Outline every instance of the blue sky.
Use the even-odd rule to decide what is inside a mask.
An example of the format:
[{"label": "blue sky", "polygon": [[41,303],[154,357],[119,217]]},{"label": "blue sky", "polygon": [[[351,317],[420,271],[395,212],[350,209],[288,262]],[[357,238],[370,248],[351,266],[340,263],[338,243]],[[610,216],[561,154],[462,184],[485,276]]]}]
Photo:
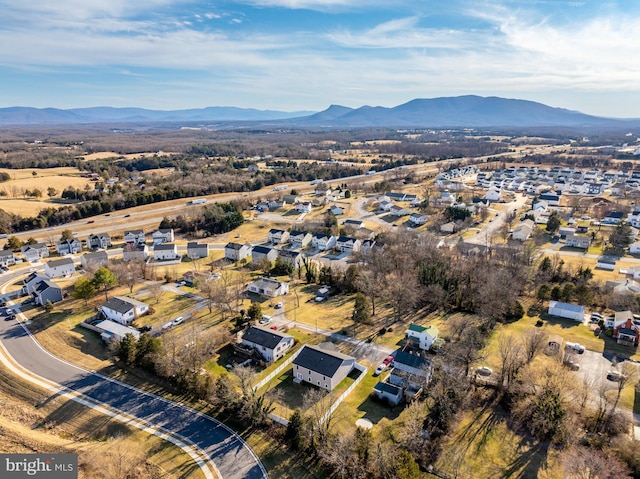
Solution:
[{"label": "blue sky", "polygon": [[157,109],[198,108],[208,106],[233,106],[285,110],[321,110],[333,103],[354,107],[365,105],[394,106],[413,99],[472,94],[527,99],[593,114],[617,117],[640,117],[640,3],[635,0],[444,0],[210,0],[0,0],[0,107],[19,105],[41,107],[133,106]]}]

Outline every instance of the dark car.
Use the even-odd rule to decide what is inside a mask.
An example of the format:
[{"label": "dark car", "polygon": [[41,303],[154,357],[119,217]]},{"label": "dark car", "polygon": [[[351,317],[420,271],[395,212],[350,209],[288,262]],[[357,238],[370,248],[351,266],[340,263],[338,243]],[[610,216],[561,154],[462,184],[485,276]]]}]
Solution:
[{"label": "dark car", "polygon": [[127,214],[122,217],[127,218],[131,216],[130,214]]},{"label": "dark car", "polygon": [[15,314],[11,314],[11,315],[6,316],[5,320],[9,321],[10,320],[14,320],[16,319],[16,315]]},{"label": "dark car", "polygon": [[2,300],[0,300],[0,307],[5,307],[6,305],[6,301]]},{"label": "dark car", "polygon": [[138,328],[139,331],[142,332],[148,332],[152,330],[152,327],[150,325],[146,325]]}]

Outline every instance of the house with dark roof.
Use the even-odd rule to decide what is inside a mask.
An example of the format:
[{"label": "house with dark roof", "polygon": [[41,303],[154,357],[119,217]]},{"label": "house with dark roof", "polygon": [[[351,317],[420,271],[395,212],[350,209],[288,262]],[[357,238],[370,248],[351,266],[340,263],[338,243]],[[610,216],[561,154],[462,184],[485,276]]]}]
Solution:
[{"label": "house with dark roof", "polygon": [[35,285],[31,294],[36,305],[44,306],[47,302],[54,303],[62,301],[63,297],[62,288],[48,279],[44,279]]},{"label": "house with dark roof", "polygon": [[300,249],[304,248],[310,243],[312,239],[312,235],[310,233],[301,231],[291,231],[289,237],[289,241],[292,247]]},{"label": "house with dark roof", "polygon": [[75,254],[79,253],[82,249],[82,244],[77,238],[71,238],[73,239],[68,239],[60,241],[61,242],[56,243],[56,250],[60,255]]},{"label": "house with dark roof", "polygon": [[289,290],[289,283],[279,281],[271,278],[263,277],[254,281],[247,286],[247,290],[253,293],[272,298],[287,294]]},{"label": "house with dark roof", "polygon": [[165,229],[159,229],[153,232],[152,234],[153,246],[160,244],[167,243],[174,241],[174,230],[171,228],[167,228]]},{"label": "house with dark roof", "polygon": [[354,228],[359,229],[364,227],[364,221],[360,220],[352,219],[346,219],[343,223],[344,226],[348,226]]},{"label": "house with dark roof", "polygon": [[125,231],[124,235],[124,239],[125,243],[130,244],[144,244],[146,240],[143,230],[140,229],[136,230],[131,230]]},{"label": "house with dark roof", "polygon": [[35,272],[31,272],[23,281],[23,286],[21,291],[23,295],[31,295],[38,283],[48,280],[49,278],[45,276],[39,274]]},{"label": "house with dark roof", "polygon": [[289,232],[284,230],[276,229],[270,229],[268,233],[268,241],[274,244],[279,244],[286,243],[289,238]]},{"label": "house with dark roof", "polygon": [[62,259],[50,261],[45,264],[45,273],[49,278],[53,278],[65,276],[72,276],[75,272],[75,267],[73,259],[69,258],[62,258]]},{"label": "house with dark roof", "polygon": [[373,390],[376,397],[381,400],[386,401],[393,406],[397,406],[401,401],[403,397],[403,389],[387,382],[379,382],[374,386]]},{"label": "house with dark roof", "polygon": [[393,368],[388,381],[392,384],[409,390],[408,395],[413,396],[417,390],[424,388],[430,380],[433,372],[433,365],[430,360],[417,354],[412,354],[399,350],[394,353],[394,359],[391,364]]},{"label": "house with dark roof", "polygon": [[148,306],[147,304],[128,297],[112,297],[99,307],[99,310],[105,318],[127,326],[135,319],[148,312]]},{"label": "house with dark roof", "polygon": [[192,260],[203,258],[207,258],[209,255],[209,243],[188,242],[187,247],[187,257]]},{"label": "house with dark roof", "polygon": [[246,347],[252,349],[258,353],[265,362],[269,363],[277,360],[284,356],[288,350],[292,348],[294,344],[294,337],[277,331],[256,326],[250,326],[241,337],[241,344]]},{"label": "house with dark roof", "polygon": [[596,268],[612,271],[616,268],[617,258],[613,257],[606,256],[602,256],[597,259]]},{"label": "house with dark roof", "polygon": [[14,253],[10,250],[0,250],[0,265],[5,267],[10,266],[16,264],[16,258]]},{"label": "house with dark roof", "polygon": [[331,249],[335,246],[337,239],[335,236],[321,233],[318,233],[313,235],[311,240],[312,246],[321,251],[326,251]]},{"label": "house with dark roof", "polygon": [[110,235],[106,233],[101,233],[99,234],[94,234],[89,236],[87,242],[89,249],[106,249],[112,246],[111,239]]},{"label": "house with dark roof", "polygon": [[633,347],[637,347],[640,340],[640,327],[635,323],[633,315],[631,311],[623,311],[621,312],[616,312],[614,319],[613,336],[617,341],[617,343]]},{"label": "house with dark roof", "polygon": [[95,269],[99,268],[103,266],[107,266],[109,261],[109,257],[105,251],[94,251],[96,252],[85,253],[81,258],[81,264],[84,269],[89,269],[93,268]]},{"label": "house with dark roof", "polygon": [[625,217],[624,213],[621,211],[612,211],[608,213],[607,213],[602,222],[604,224],[619,224]]},{"label": "house with dark roof", "polygon": [[253,247],[251,253],[251,262],[255,264],[259,264],[265,258],[272,262],[275,261],[278,256],[278,251],[274,248],[266,246],[259,245]]},{"label": "house with dark roof", "polygon": [[278,252],[280,257],[284,263],[291,265],[295,269],[301,267],[303,260],[303,255],[299,251],[295,250],[284,249],[280,249]]},{"label": "house with dark roof", "polygon": [[38,262],[42,260],[42,258],[49,257],[49,249],[46,244],[42,243],[37,243],[30,245],[25,245],[21,247],[21,252],[25,260],[31,262]]},{"label": "house with dark roof", "polygon": [[127,243],[123,248],[123,261],[145,261],[149,255],[149,251],[148,246],[144,243],[140,244],[132,243]]},{"label": "house with dark roof", "polygon": [[173,243],[160,243],[160,244],[154,244],[153,259],[157,261],[163,261],[174,260],[180,258],[177,249],[177,245]]},{"label": "house with dark roof", "polygon": [[294,382],[299,383],[303,381],[326,390],[331,391],[350,373],[355,364],[355,358],[336,351],[321,348],[317,346],[304,345],[293,362],[293,370]]},{"label": "house with dark roof", "polygon": [[252,249],[251,245],[247,244],[243,244],[232,242],[225,245],[225,258],[232,261],[237,262],[250,257],[252,253]]},{"label": "house with dark roof", "polygon": [[335,248],[337,251],[350,253],[359,251],[361,247],[361,240],[344,236],[340,236],[336,241]]}]

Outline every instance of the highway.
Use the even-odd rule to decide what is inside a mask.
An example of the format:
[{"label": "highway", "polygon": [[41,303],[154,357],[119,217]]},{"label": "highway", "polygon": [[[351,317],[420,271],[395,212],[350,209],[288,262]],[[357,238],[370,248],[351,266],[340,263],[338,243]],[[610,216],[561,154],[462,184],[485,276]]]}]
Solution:
[{"label": "highway", "polygon": [[30,334],[21,321],[0,320],[0,343],[13,360],[32,374],[58,384],[64,389],[76,392],[97,403],[140,420],[153,427],[177,436],[185,442],[195,445],[214,464],[215,468],[224,479],[262,479],[268,477],[263,465],[252,450],[238,435],[216,420],[187,407],[79,367],[58,358],[43,349]]}]

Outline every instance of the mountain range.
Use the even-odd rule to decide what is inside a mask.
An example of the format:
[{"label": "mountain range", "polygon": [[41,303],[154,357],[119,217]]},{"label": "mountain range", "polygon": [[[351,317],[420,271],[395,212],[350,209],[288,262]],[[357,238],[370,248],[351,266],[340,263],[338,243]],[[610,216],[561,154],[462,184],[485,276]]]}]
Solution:
[{"label": "mountain range", "polygon": [[640,120],[623,120],[599,117],[525,100],[469,95],[428,99],[416,99],[391,108],[376,106],[363,106],[355,109],[334,104],[322,112],[291,112],[223,107],[166,111],[137,108],[122,108],[102,107],[67,109],[18,107],[0,108],[0,124],[4,125],[110,123],[182,122],[201,123],[245,122],[249,125],[312,127],[431,127],[435,128],[452,127],[537,127],[554,126],[577,127],[620,126],[630,124],[640,124]]}]

